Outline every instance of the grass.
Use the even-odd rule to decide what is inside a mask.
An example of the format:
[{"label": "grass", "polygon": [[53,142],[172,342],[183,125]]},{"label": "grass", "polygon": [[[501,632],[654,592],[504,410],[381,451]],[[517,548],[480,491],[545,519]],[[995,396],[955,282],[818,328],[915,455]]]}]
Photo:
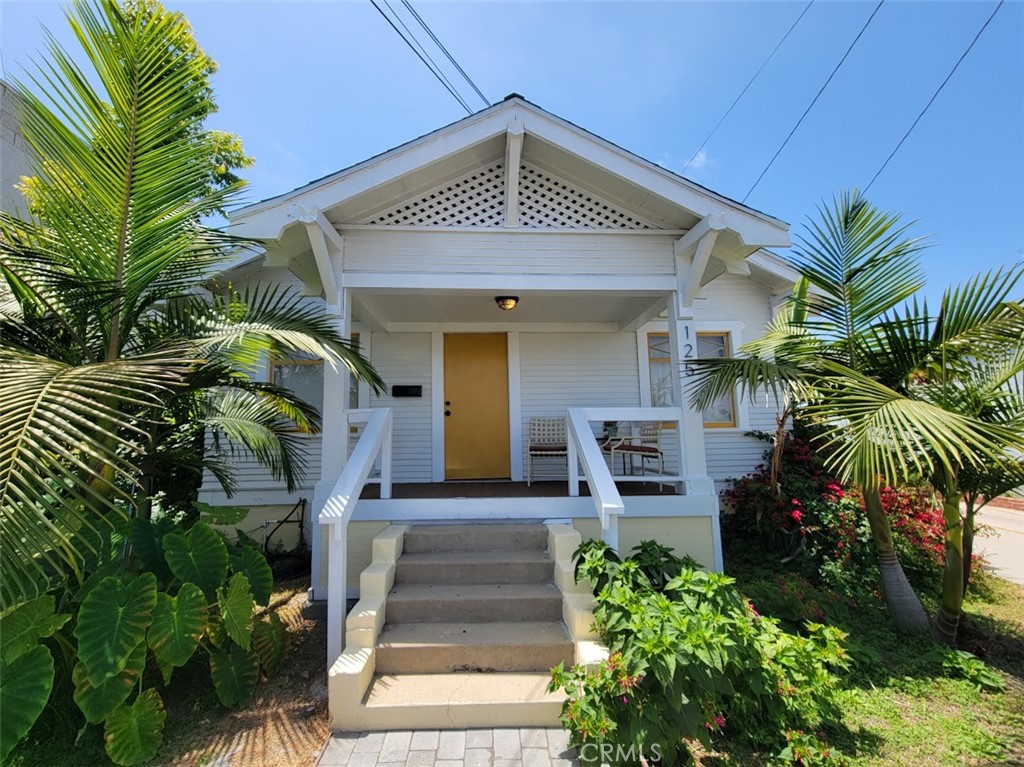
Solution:
[{"label": "grass", "polygon": [[[987,575],[976,580],[965,602],[959,645],[975,654],[1005,679],[1005,692],[982,692],[971,680],[946,676],[937,646],[928,636],[909,637],[892,631],[884,603],[875,597],[856,605],[815,588],[798,576],[780,572],[767,556],[749,556],[728,562],[727,569],[760,612],[780,618],[790,629],[798,629],[805,618],[825,616],[825,622],[840,626],[846,632],[855,664],[848,674],[843,703],[843,720],[828,732],[850,767],[969,765],[1024,764],[1024,588]],[[761,763],[754,754],[720,753],[704,761],[707,765],[751,765]]]}]

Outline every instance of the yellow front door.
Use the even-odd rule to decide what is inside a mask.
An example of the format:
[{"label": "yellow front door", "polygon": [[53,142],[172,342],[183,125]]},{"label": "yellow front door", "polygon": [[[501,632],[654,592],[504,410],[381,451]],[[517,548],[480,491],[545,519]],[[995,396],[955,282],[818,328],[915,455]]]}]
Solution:
[{"label": "yellow front door", "polygon": [[444,420],[445,470],[446,479],[489,479],[510,477],[507,334],[490,334],[445,334],[444,341],[445,416]]}]

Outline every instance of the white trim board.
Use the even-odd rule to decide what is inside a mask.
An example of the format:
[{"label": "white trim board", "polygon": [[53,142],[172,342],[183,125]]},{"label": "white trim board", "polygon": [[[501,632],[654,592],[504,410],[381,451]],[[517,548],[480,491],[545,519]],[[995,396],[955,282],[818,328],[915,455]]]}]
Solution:
[{"label": "white trim board", "polygon": [[[395,522],[449,520],[471,520],[485,522],[490,520],[565,518],[596,518],[593,499],[589,497],[553,496],[549,497],[389,499],[366,499],[359,502],[351,521],[390,521]],[[626,511],[622,519],[658,517],[693,517],[708,518],[717,517],[717,496],[711,495],[677,496],[627,496],[623,498]]]}]

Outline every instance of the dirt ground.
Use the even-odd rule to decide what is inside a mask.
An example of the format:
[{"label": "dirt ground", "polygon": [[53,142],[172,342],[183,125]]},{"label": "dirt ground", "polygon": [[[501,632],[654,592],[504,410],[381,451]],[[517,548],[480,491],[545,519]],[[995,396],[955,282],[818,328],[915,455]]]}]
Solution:
[{"label": "dirt ground", "polygon": [[326,630],[325,611],[322,607],[306,608],[306,579],[277,584],[271,609],[276,609],[289,630],[290,649],[282,665],[272,677],[258,686],[249,702],[235,709],[224,709],[218,705],[211,689],[196,688],[193,700],[181,700],[168,707],[168,718],[164,744],[154,764],[164,767],[308,767],[315,763],[328,735],[326,669]]}]

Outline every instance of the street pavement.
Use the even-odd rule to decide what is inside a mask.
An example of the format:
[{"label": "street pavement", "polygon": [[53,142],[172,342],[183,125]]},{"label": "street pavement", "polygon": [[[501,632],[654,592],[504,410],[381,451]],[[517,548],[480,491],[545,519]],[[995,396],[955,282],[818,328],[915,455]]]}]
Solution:
[{"label": "street pavement", "polygon": [[988,528],[986,536],[975,538],[974,551],[984,556],[988,562],[987,569],[995,575],[1024,586],[1024,511],[987,505],[978,512],[977,521]]}]

